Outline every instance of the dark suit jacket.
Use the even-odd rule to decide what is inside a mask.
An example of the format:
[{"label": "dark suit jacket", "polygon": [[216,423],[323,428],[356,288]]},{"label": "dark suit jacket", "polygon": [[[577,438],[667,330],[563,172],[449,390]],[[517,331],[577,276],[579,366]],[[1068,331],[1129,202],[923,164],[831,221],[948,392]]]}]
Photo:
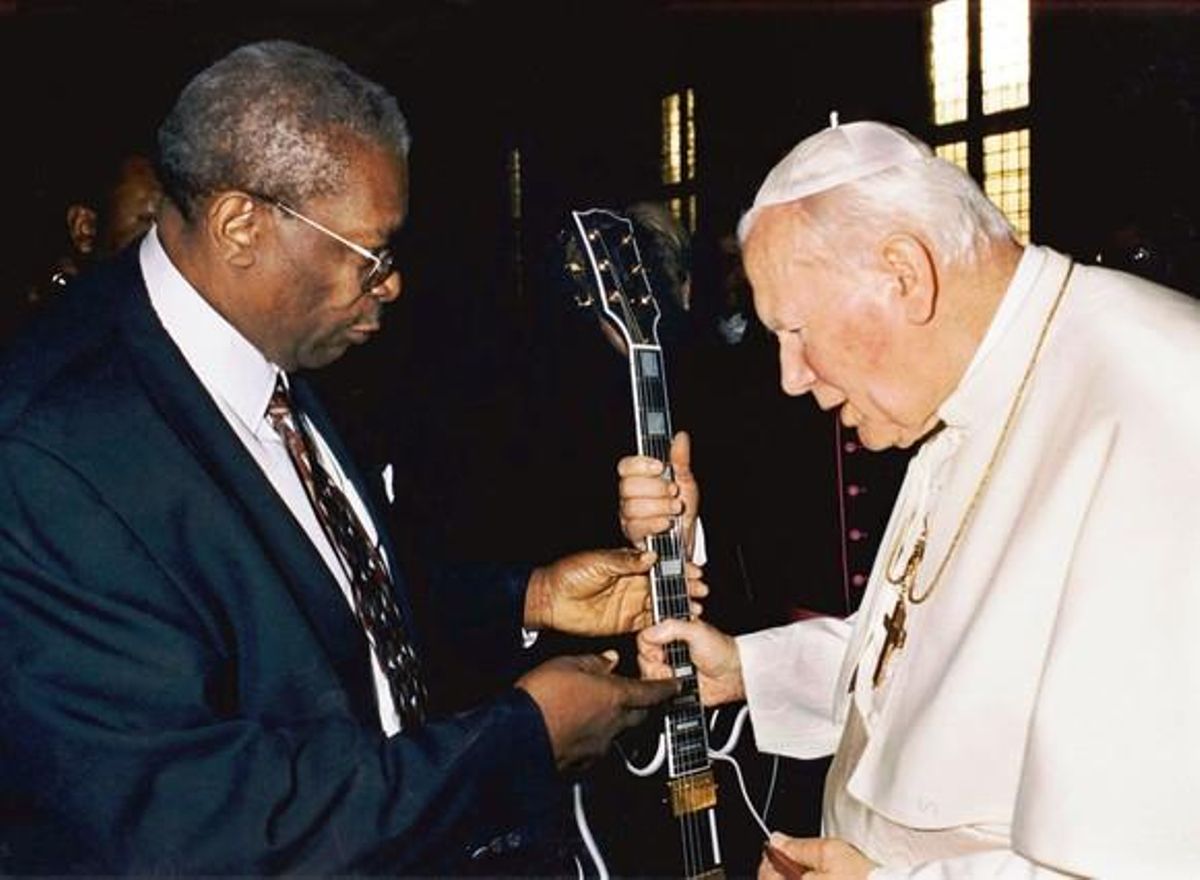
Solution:
[{"label": "dark suit jacket", "polygon": [[[415,732],[387,739],[379,729],[365,640],[322,560],[171,342],[149,305],[134,250],[81,284],[0,362],[0,818],[0,871],[7,873],[459,873],[482,852],[517,850],[561,795],[543,720],[525,692],[511,688],[474,710],[431,722]],[[432,578],[433,603],[456,628],[457,643],[488,669],[515,664],[526,569],[475,570]],[[348,456],[303,382],[294,382],[296,396],[355,480]],[[403,578],[397,576],[398,599],[410,615]]]}]

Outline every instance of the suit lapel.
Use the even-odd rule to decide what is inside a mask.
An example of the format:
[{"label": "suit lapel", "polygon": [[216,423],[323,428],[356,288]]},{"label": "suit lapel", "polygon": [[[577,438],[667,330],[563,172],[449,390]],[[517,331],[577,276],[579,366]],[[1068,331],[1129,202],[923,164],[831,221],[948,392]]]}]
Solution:
[{"label": "suit lapel", "polygon": [[127,293],[120,318],[124,339],[143,387],[165,419],[206,472],[244,514],[248,529],[257,539],[340,675],[357,713],[367,723],[378,724],[366,640],[338,586],[314,546],[231,428],[153,312],[133,248],[131,258],[120,260],[118,285]]}]

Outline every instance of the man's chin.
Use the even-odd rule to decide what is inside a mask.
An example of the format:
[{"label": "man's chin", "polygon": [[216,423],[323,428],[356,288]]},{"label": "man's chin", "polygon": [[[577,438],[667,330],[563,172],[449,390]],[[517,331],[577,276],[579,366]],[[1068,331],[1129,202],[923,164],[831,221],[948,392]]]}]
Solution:
[{"label": "man's chin", "polygon": [[871,451],[879,451],[890,448],[907,449],[924,440],[932,431],[935,425],[925,429],[912,430],[893,426],[880,430],[865,424],[860,424],[855,427],[861,446]]},{"label": "man's chin", "polygon": [[350,343],[329,343],[319,347],[315,347],[301,354],[297,359],[299,369],[320,369],[340,359],[350,347]]},{"label": "man's chin", "polygon": [[903,443],[901,438],[894,435],[890,437],[882,437],[872,433],[869,429],[865,431],[861,425],[856,429],[861,446],[870,451],[880,451],[894,447],[899,447],[904,448],[907,444]]},{"label": "man's chin", "polygon": [[886,425],[880,428],[864,421],[854,426],[861,445],[871,451],[880,451],[891,448],[908,448],[916,438],[894,425]]}]

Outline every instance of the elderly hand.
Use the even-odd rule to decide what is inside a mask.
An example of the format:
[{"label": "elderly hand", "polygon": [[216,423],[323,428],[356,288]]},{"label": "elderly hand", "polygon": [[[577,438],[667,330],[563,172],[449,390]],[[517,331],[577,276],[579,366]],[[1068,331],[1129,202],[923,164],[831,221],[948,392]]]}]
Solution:
[{"label": "elderly hand", "polygon": [[744,699],[745,692],[736,640],[704,622],[670,619],[640,632],[638,636],[639,666],[643,676],[648,679],[670,678],[673,674],[665,655],[665,647],[669,642],[682,641],[687,643],[692,663],[695,669],[702,702],[707,707]]},{"label": "elderly hand", "polygon": [[765,851],[758,872],[758,880],[802,880],[818,880],[866,880],[872,870],[878,866],[850,844],[837,838],[793,838],[777,832],[771,835],[768,847],[776,851],[774,861],[771,853]]},{"label": "elderly hand", "polygon": [[[552,629],[577,635],[598,636],[634,631],[653,623],[648,573],[656,558],[653,552],[622,549],[585,551],[567,556],[534,570],[530,577],[526,595],[524,625],[531,629]],[[708,588],[701,580],[702,570],[689,562],[685,567],[691,614],[699,615],[702,609],[697,600],[708,594]]]},{"label": "elderly hand", "polygon": [[609,651],[602,655],[557,657],[536,667],[518,680],[517,686],[527,691],[541,710],[558,769],[565,770],[579,768],[602,756],[616,734],[643,721],[648,708],[668,699],[679,691],[675,681],[641,681],[611,674],[618,660],[616,652]]},{"label": "elderly hand", "polygon": [[655,458],[644,456],[628,456],[618,461],[619,487],[619,517],[623,532],[633,545],[644,547],[647,536],[665,531],[669,528],[673,517],[680,516],[684,544],[690,557],[694,548],[695,524],[699,509],[700,487],[690,467],[690,440],[687,432],[678,432],[673,440],[669,456],[674,480],[663,479],[664,465]]}]

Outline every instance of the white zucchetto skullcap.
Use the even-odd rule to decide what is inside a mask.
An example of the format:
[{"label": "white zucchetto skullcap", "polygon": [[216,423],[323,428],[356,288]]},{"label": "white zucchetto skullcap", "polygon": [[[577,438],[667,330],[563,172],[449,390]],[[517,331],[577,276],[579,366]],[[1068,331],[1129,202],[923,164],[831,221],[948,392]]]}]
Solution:
[{"label": "white zucchetto skullcap", "polygon": [[793,201],[855,181],[892,167],[912,161],[923,160],[932,155],[930,148],[903,130],[879,122],[859,121],[827,128],[802,140],[770,172],[757,192],[753,205],[742,217],[738,225],[738,238],[743,245],[755,217],[763,208]]}]

